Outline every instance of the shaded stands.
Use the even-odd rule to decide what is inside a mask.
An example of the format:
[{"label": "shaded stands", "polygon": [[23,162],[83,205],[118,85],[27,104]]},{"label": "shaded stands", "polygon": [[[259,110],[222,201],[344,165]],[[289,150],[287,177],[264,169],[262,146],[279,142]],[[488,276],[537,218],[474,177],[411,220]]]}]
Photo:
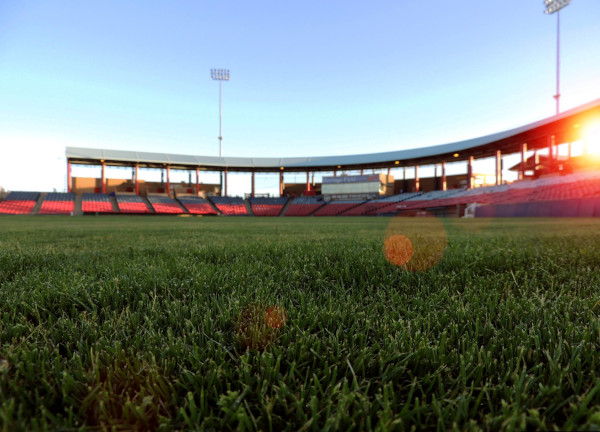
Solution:
[{"label": "shaded stands", "polygon": [[342,201],[333,201],[329,202],[325,205],[317,210],[314,214],[314,216],[335,216],[360,205],[364,203],[364,200],[344,200]]},{"label": "shaded stands", "polygon": [[185,213],[179,204],[172,198],[168,196],[162,195],[148,195],[147,198],[157,214],[180,214]]},{"label": "shaded stands", "polygon": [[48,193],[42,203],[39,214],[42,214],[69,215],[73,213],[75,208],[75,195],[72,193]]},{"label": "shaded stands", "polygon": [[225,215],[248,215],[248,212],[245,203],[243,199],[238,197],[226,197],[214,196],[209,198],[215,205],[220,212]]},{"label": "shaded stands", "polygon": [[205,215],[216,215],[217,213],[212,206],[209,201],[203,198],[198,197],[194,196],[186,196],[182,197],[177,197],[178,200],[190,214]]},{"label": "shaded stands", "polygon": [[82,213],[113,213],[113,207],[109,195],[104,194],[88,193],[84,193],[82,199]]},{"label": "shaded stands", "polygon": [[356,207],[350,209],[341,214],[344,216],[374,215],[376,215],[384,213],[395,212],[397,203],[412,198],[421,194],[419,191],[415,193],[404,193],[384,198],[368,201]]},{"label": "shaded stands", "polygon": [[284,216],[307,216],[311,214],[324,205],[324,201],[322,201],[322,196],[305,196],[294,198],[292,202],[286,211]]},{"label": "shaded stands", "polygon": [[5,200],[0,203],[0,214],[30,214],[35,206],[40,194],[37,192],[11,192],[6,198]]},{"label": "shaded stands", "polygon": [[[478,206],[475,211],[476,217],[589,217],[600,216],[600,172],[588,173],[571,174],[566,176],[545,178],[532,181],[513,184],[507,190],[490,194],[484,206]],[[478,200],[479,204],[485,200]]]},{"label": "shaded stands", "polygon": [[286,197],[273,198],[261,197],[257,198],[251,197],[249,200],[251,205],[252,211],[255,216],[279,216],[284,207],[287,202],[288,198]]},{"label": "shaded stands", "polygon": [[144,214],[151,213],[151,210],[143,199],[143,198],[137,195],[123,195],[117,194],[116,199],[119,210],[121,213],[136,214]]}]

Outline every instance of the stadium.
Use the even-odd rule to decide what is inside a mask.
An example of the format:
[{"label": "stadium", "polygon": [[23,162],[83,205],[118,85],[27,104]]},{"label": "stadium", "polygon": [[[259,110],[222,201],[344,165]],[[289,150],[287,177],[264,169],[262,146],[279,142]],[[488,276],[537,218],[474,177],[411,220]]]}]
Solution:
[{"label": "stadium", "polygon": [[[0,214],[136,214],[292,216],[324,216],[413,215],[424,211],[438,216],[513,217],[600,217],[599,197],[600,99],[546,119],[514,129],[465,141],[422,148],[392,152],[342,156],[294,158],[264,158],[216,157],[150,153],[68,147],[66,151],[68,193],[10,192],[0,204]],[[257,172],[279,172],[279,197],[255,197],[255,176]],[[247,199],[227,195],[228,172],[251,172],[251,193]],[[520,155],[520,162],[511,168],[518,173],[518,181],[503,182],[503,155]],[[95,165],[101,167],[102,178],[71,177],[71,165]],[[111,181],[105,177],[106,166],[130,167],[133,180]],[[472,171],[475,158],[494,158],[495,172],[478,176]],[[138,172],[145,168],[160,168],[162,181],[158,183],[140,182]],[[200,171],[217,171],[223,179],[223,185],[200,184]],[[306,172],[306,184],[285,185],[284,173]],[[446,163],[465,162],[465,175],[446,176]],[[188,171],[190,181],[186,184],[170,184],[171,170]],[[434,165],[436,178],[419,178],[419,166]],[[316,172],[328,172],[320,184],[311,183],[310,178]],[[414,172],[413,179],[406,180],[407,167]],[[402,179],[395,179],[391,170],[402,173]],[[493,177],[493,186],[485,183],[486,177]],[[579,154],[572,153],[574,144]],[[195,171],[195,184],[190,180]]]},{"label": "stadium", "polygon": [[[379,11],[363,4],[281,6],[280,2],[256,2],[239,14],[226,4],[180,4],[175,8],[132,2],[107,7],[87,3],[63,10],[42,4],[0,7],[17,24],[2,41],[0,93],[0,138],[3,142],[0,177],[9,190],[0,190],[0,431],[241,431],[600,430],[600,99],[593,99],[595,76],[581,82],[582,96],[560,112],[557,64],[555,115],[538,115],[536,81],[527,68],[545,61],[536,51],[539,28],[532,25],[532,38],[511,38],[504,19],[482,20],[488,5],[435,5],[449,15],[431,13],[431,5],[402,4],[404,26],[398,26],[397,4],[383,2]],[[214,129],[214,110],[193,107],[210,103],[191,90],[197,65],[234,54],[247,73],[261,61],[278,68],[266,87],[249,78],[236,91],[243,94],[227,106],[252,151],[227,150],[225,157],[193,150],[202,127]],[[410,83],[377,85],[384,75],[364,62],[381,58],[398,83],[407,63],[421,64]],[[535,88],[528,97],[523,86],[504,99],[491,90],[505,72]],[[522,37],[530,24],[512,12],[496,11],[511,22],[513,31]],[[530,58],[514,67],[501,46],[517,52],[521,43]],[[210,70],[219,87],[219,149],[221,153],[221,85],[229,70]],[[435,36],[433,55],[421,48],[423,22]],[[580,26],[580,44],[597,32],[597,19]],[[330,130],[331,134],[303,153],[305,137]],[[569,0],[547,0],[544,4],[551,15],[568,5]],[[416,139],[437,127],[444,125],[432,146]],[[438,81],[464,74],[455,94]],[[405,140],[388,131],[377,137],[377,126],[397,124]],[[273,77],[301,77],[292,92]],[[361,136],[351,124],[362,118],[373,141]],[[447,111],[435,110],[453,95],[465,98]],[[392,94],[392,123],[378,122]],[[581,0],[580,22],[597,11]],[[502,42],[492,45],[484,27],[495,28]],[[478,92],[486,105],[466,109]],[[449,131],[463,117],[461,139]],[[190,46],[202,53],[203,60],[189,60]],[[479,125],[503,112],[508,120]],[[307,83],[333,72],[311,91]],[[363,88],[353,69],[369,75]],[[469,71],[492,59],[485,73]],[[592,55],[587,52],[576,66],[583,69]],[[257,145],[264,134],[277,146]],[[12,138],[2,130],[14,124],[17,132]],[[193,135],[194,145],[176,144]],[[455,31],[464,49],[455,49]],[[418,87],[416,100],[410,97],[411,86]],[[44,132],[29,137],[27,127]],[[301,67],[319,65],[317,74]],[[489,129],[489,124],[520,125]],[[332,127],[338,115],[344,128]],[[342,85],[326,93],[336,79]],[[167,138],[153,140],[162,129]]]}]

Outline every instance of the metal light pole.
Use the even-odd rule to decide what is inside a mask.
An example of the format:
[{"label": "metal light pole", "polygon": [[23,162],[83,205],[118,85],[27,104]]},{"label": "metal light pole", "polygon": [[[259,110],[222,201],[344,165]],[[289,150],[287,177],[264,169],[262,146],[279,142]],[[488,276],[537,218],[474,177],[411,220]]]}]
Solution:
[{"label": "metal light pole", "polygon": [[556,72],[556,93],[553,97],[555,98],[556,102],[556,114],[559,115],[559,100],[560,96],[559,87],[560,79],[559,81],[560,61],[560,10],[570,4],[570,0],[544,0],[544,4],[546,8],[544,12],[549,15],[557,13],[557,49]]},{"label": "metal light pole", "polygon": [[[229,81],[229,69],[211,69],[211,79],[219,81],[219,138],[219,157],[222,157],[222,81]],[[222,196],[223,190],[223,172],[221,170],[220,192]]]}]

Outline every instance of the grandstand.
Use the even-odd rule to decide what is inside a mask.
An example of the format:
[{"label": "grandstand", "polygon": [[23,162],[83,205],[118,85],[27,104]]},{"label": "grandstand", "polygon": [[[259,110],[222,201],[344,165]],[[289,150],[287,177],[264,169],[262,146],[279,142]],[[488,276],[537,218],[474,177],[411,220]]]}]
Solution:
[{"label": "grandstand", "polygon": [[172,198],[168,196],[162,195],[148,195],[147,199],[152,206],[156,214],[182,214],[186,211],[179,205],[179,203]]},{"label": "grandstand", "polygon": [[[213,157],[66,147],[68,193],[11,192],[0,204],[0,214],[98,214],[102,213],[230,215],[281,216],[367,216],[401,214],[411,215],[423,211],[430,211],[442,215],[463,215],[466,208],[476,209],[475,216],[503,214],[527,216],[551,214],[587,215],[595,214],[595,204],[590,200],[600,196],[600,159],[589,154],[591,143],[586,141],[582,131],[600,122],[600,99],[528,125],[478,138],[430,147],[370,154],[298,158],[265,158]],[[249,200],[227,196],[227,172],[250,172],[252,179]],[[254,185],[256,172],[279,173],[280,197],[256,197]],[[476,158],[495,158],[495,185],[476,188],[473,167]],[[71,178],[72,164],[101,166],[102,178]],[[502,167],[503,157],[510,154],[520,158],[521,162],[508,169],[518,172],[519,180],[512,183],[503,182]],[[291,197],[283,196],[286,173],[306,173],[305,189],[289,188]],[[129,167],[136,173],[130,181],[105,179],[106,166]],[[143,168],[160,169],[166,176],[166,183],[145,183],[138,178],[138,170]],[[223,176],[224,191],[217,185],[200,183],[199,175],[204,171],[220,172]],[[169,176],[172,170],[189,170],[189,182],[173,186]],[[467,173],[446,177],[446,163],[463,163]],[[391,170],[402,169],[405,173],[407,168],[414,170],[414,179],[394,180]],[[550,204],[534,204],[569,201],[569,211],[545,211]],[[419,178],[419,168],[427,165],[435,167],[435,178]],[[573,142],[583,143],[583,154],[573,157],[571,147]],[[323,173],[321,184],[310,183],[310,174]],[[192,185],[192,171],[196,174],[195,194]],[[209,195],[207,200],[199,195]]]},{"label": "grandstand", "polygon": [[280,215],[288,200],[287,197],[274,198],[266,197],[261,197],[257,198],[251,197],[249,200],[252,209],[252,213],[256,216],[278,216]]},{"label": "grandstand", "polygon": [[315,196],[313,197],[298,197],[294,198],[290,205],[285,213],[285,216],[309,216],[325,204],[321,196]]},{"label": "grandstand", "polygon": [[40,194],[37,192],[11,192],[0,204],[0,214],[30,214],[35,206]]},{"label": "grandstand", "polygon": [[209,201],[203,198],[198,197],[194,196],[185,196],[176,198],[181,204],[190,214],[201,215],[214,215],[218,214]]},{"label": "grandstand", "polygon": [[219,197],[215,196],[209,198],[215,205],[218,210],[224,215],[231,215],[235,216],[248,215],[248,210],[245,202],[242,198],[236,197]]},{"label": "grandstand", "polygon": [[114,208],[109,195],[104,194],[88,193],[84,193],[82,200],[82,213],[114,213]]},{"label": "grandstand", "polygon": [[73,214],[75,207],[75,195],[72,193],[49,193],[44,198],[39,213],[40,214],[68,215]]},{"label": "grandstand", "polygon": [[146,202],[141,196],[135,195],[122,195],[118,194],[116,198],[119,210],[121,213],[138,214],[146,214],[151,213],[151,209],[148,206]]}]

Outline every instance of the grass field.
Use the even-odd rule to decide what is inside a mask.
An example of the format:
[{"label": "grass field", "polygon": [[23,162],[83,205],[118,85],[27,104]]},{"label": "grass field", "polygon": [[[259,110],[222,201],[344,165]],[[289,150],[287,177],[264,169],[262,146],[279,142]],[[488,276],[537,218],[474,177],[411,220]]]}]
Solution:
[{"label": "grass field", "polygon": [[[362,218],[178,218],[176,217],[0,217],[0,430],[177,430],[397,430],[600,429],[600,220],[465,220]],[[286,309],[287,320],[281,329],[272,329],[266,347],[246,348],[240,338],[240,315],[275,305]],[[409,233],[417,255],[442,246],[427,268],[412,271],[387,263],[382,248],[389,229]]]}]

